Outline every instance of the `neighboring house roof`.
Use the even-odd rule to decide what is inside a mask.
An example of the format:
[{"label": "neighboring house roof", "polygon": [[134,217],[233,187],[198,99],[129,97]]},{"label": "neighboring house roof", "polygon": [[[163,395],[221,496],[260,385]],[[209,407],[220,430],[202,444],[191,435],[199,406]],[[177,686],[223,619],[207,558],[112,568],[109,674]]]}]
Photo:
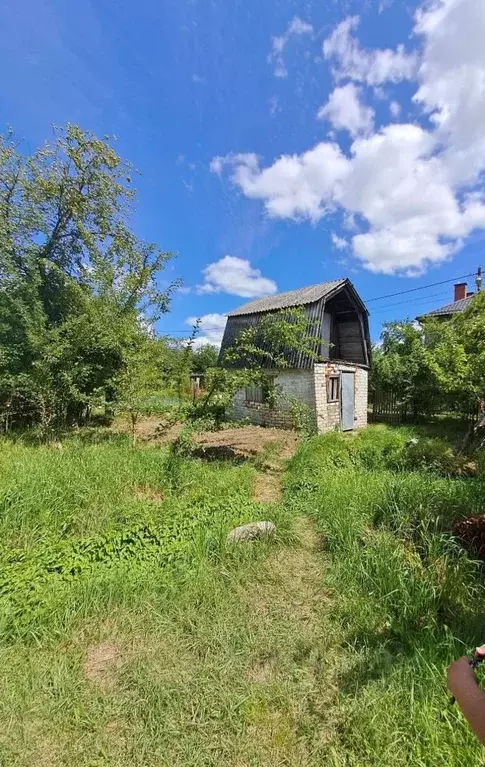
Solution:
[{"label": "neighboring house roof", "polygon": [[419,320],[430,317],[448,316],[457,313],[463,312],[470,306],[475,294],[473,295],[459,300],[421,315],[417,319]]},{"label": "neighboring house roof", "polygon": [[292,291],[277,294],[263,298],[247,303],[233,311],[228,313],[228,317],[260,313],[280,309],[310,304],[318,301],[346,283],[351,284],[347,279],[339,279],[302,288]]}]

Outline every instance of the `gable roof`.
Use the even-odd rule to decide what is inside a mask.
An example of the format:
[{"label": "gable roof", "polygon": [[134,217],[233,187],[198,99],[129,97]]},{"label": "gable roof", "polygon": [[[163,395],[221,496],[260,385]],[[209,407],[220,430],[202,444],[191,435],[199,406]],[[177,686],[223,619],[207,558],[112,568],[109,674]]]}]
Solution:
[{"label": "gable roof", "polygon": [[464,312],[470,305],[476,293],[472,295],[451,303],[422,315],[417,318],[419,320],[429,317],[447,316],[452,314]]},{"label": "gable roof", "polygon": [[228,317],[260,313],[280,309],[304,305],[313,303],[328,295],[338,288],[342,287],[346,284],[351,285],[350,281],[346,279],[339,279],[302,288],[295,290],[269,296],[247,303],[233,311],[228,313]]}]

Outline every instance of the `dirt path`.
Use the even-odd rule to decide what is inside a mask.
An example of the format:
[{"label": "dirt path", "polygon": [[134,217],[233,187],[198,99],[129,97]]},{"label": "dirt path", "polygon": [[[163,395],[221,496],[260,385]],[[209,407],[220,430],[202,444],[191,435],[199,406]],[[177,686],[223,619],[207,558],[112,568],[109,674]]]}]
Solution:
[{"label": "dirt path", "polygon": [[[337,690],[336,673],[339,650],[329,617],[330,598],[324,587],[326,561],[321,539],[312,520],[307,517],[297,517],[293,522],[292,541],[264,560],[254,578],[253,588],[241,597],[248,605],[253,616],[255,656],[248,673],[248,679],[258,691],[254,693],[259,700],[258,711],[248,733],[255,744],[255,763],[265,765],[296,765],[306,767],[328,763],[338,726]],[[273,455],[256,477],[254,488],[254,499],[267,503],[280,503],[283,499],[281,486],[286,463],[295,451],[286,445],[277,455]]]}]

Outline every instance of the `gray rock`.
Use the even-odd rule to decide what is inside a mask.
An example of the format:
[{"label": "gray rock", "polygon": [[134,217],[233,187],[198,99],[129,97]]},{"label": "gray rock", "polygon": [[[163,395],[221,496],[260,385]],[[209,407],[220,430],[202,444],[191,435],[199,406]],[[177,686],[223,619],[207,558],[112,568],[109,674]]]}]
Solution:
[{"label": "gray rock", "polygon": [[276,528],[275,524],[269,521],[258,521],[238,527],[230,531],[227,536],[227,543],[242,542],[246,542],[273,537],[276,532]]}]

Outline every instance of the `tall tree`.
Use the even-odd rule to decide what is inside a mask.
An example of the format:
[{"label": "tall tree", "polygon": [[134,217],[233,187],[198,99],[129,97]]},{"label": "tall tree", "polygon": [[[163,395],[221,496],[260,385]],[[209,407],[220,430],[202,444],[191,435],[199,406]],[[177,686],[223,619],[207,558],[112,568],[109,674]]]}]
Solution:
[{"label": "tall tree", "polygon": [[139,240],[129,226],[136,194],[131,184],[132,168],[119,158],[108,140],[102,140],[74,125],[68,125],[63,129],[56,129],[52,139],[30,156],[21,153],[10,134],[0,138],[0,405],[4,415],[41,421],[46,428],[53,422],[76,416],[123,367],[123,355],[141,318],[149,325],[167,310],[174,285],[160,290],[158,275],[172,255],[153,245]]}]

